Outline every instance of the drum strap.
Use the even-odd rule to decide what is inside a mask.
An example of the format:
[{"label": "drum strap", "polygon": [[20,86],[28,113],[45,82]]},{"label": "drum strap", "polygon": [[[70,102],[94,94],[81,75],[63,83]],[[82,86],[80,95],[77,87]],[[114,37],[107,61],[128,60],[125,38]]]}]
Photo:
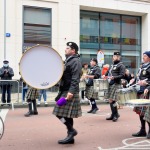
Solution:
[{"label": "drum strap", "polygon": [[145,70],[145,71],[150,67],[150,63],[146,64],[148,65],[143,65],[141,69],[140,67],[137,75],[137,82],[139,79],[139,77],[142,71]]}]

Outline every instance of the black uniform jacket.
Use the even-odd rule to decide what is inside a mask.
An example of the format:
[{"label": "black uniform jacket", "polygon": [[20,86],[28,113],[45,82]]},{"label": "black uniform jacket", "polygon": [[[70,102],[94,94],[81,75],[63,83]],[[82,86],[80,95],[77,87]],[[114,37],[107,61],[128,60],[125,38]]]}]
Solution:
[{"label": "black uniform jacket", "polygon": [[[90,68],[90,70],[88,74],[89,75],[94,75],[94,79],[96,79],[100,78],[101,74],[99,66],[96,65],[96,66]],[[88,86],[93,86],[93,79],[89,78],[87,83],[85,84]]]},{"label": "black uniform jacket", "polygon": [[141,69],[138,74],[138,76],[139,80],[143,80],[147,79],[147,81],[145,81],[149,84],[145,86],[140,86],[140,91],[137,92],[139,93],[143,93],[146,87],[148,87],[150,84],[150,63],[146,65],[144,63]]},{"label": "black uniform jacket", "polygon": [[59,91],[67,91],[73,94],[77,92],[79,92],[79,84],[81,75],[81,71],[82,67],[79,57],[77,55],[74,55],[70,56],[66,59],[65,64],[65,69],[63,75],[61,79]]},{"label": "black uniform jacket", "polygon": [[118,62],[113,64],[109,69],[105,75],[108,76],[113,76],[114,78],[114,80],[111,80],[112,84],[115,83],[120,84],[121,83],[121,79],[123,79],[125,74],[125,67],[123,63],[119,61]]}]

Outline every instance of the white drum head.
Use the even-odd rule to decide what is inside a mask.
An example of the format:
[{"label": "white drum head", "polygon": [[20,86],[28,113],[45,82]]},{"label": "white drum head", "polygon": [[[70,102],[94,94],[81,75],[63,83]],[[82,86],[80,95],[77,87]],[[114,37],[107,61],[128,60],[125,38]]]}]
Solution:
[{"label": "white drum head", "polygon": [[51,87],[55,85],[61,78],[63,73],[64,67],[64,65],[61,56],[58,54],[59,53],[50,47],[41,45],[38,45],[31,48],[24,53],[20,61],[20,73],[24,81],[29,85],[34,88],[41,89],[46,89]]}]

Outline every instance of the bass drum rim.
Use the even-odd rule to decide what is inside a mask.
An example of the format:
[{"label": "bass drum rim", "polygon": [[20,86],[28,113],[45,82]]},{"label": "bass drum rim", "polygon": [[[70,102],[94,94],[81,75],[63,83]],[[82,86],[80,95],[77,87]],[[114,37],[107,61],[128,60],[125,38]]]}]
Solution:
[{"label": "bass drum rim", "polygon": [[[52,87],[58,83],[61,79],[63,74],[64,68],[64,64],[61,56],[58,52],[58,51],[53,48],[52,47],[47,45],[38,44],[36,45],[35,45],[27,49],[23,54],[20,59],[19,64],[19,72],[21,76],[21,77],[23,80],[24,82],[25,80],[26,84],[33,88],[40,90],[43,89],[47,89]],[[29,82],[24,79],[24,76],[22,73],[21,68],[21,63],[23,59],[23,58],[25,55],[27,53],[34,48],[39,47],[39,46],[49,48],[53,50],[54,50],[54,53],[55,51],[60,58],[62,62],[62,71],[59,77],[58,78],[59,80],[58,81],[54,83],[49,85],[49,86],[41,88],[39,88],[30,84]]]}]

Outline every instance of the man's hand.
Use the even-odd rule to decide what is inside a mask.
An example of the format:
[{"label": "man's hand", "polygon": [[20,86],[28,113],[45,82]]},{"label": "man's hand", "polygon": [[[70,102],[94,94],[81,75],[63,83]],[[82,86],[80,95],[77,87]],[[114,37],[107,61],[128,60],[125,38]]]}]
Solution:
[{"label": "man's hand", "polygon": [[148,89],[145,89],[144,91],[144,95],[147,95],[148,91]]},{"label": "man's hand", "polygon": [[146,86],[148,83],[147,84],[146,80],[142,80],[138,81],[138,84],[141,86]]},{"label": "man's hand", "polygon": [[69,92],[68,91],[66,98],[68,100],[72,98],[73,96],[73,94]]}]

